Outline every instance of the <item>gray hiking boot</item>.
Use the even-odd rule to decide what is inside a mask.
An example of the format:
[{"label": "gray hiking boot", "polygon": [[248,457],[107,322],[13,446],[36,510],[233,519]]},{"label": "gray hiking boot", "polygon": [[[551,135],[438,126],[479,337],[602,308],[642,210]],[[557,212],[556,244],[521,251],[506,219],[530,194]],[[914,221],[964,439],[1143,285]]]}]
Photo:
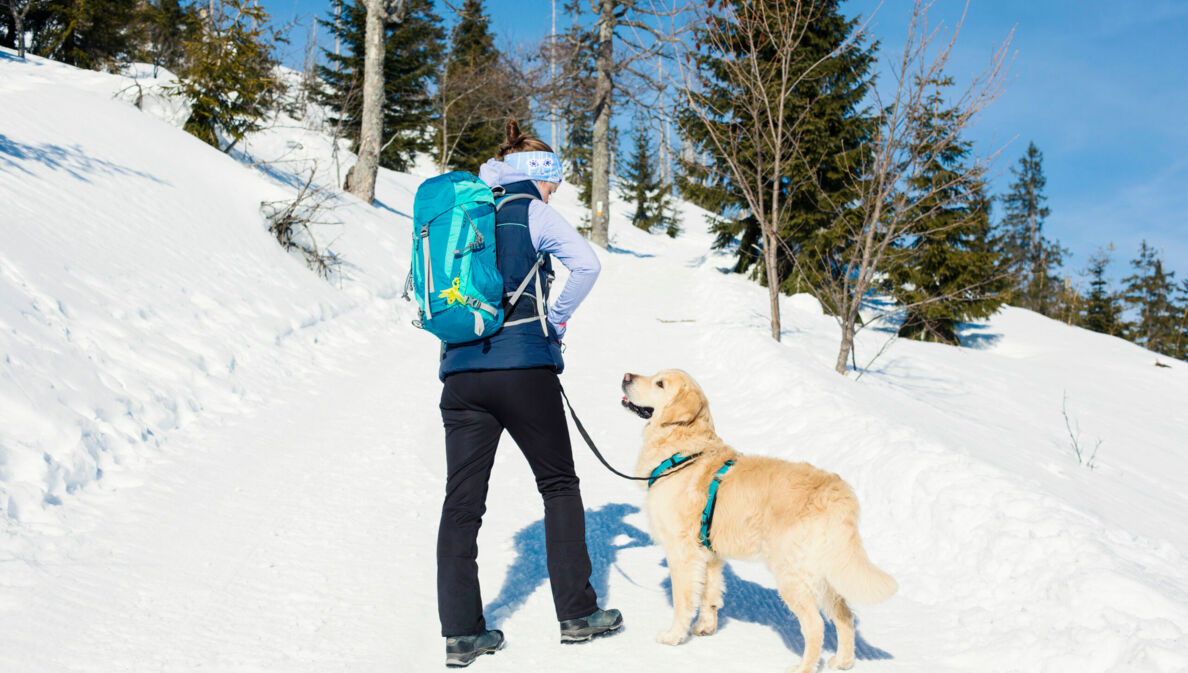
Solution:
[{"label": "gray hiking boot", "polygon": [[488,630],[483,633],[475,635],[446,637],[446,666],[451,667],[466,667],[482,654],[491,654],[505,646],[505,640],[502,632],[498,630]]},{"label": "gray hiking boot", "polygon": [[561,643],[571,643],[584,642],[596,637],[611,634],[621,628],[623,623],[620,611],[616,609],[605,610],[599,609],[593,613],[583,618],[565,620],[560,623]]}]

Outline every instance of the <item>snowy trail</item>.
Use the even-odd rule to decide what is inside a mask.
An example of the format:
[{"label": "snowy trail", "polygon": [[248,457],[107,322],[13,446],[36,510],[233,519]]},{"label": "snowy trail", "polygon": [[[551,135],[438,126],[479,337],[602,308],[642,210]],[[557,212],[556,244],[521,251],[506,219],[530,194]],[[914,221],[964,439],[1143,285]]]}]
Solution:
[{"label": "snowy trail", "polygon": [[[44,528],[39,547],[9,560],[8,591],[11,648],[0,651],[0,670],[49,672],[98,670],[343,671],[436,670],[442,658],[436,620],[432,556],[443,469],[433,363],[419,343],[390,337],[364,345],[345,341],[321,358],[334,366],[297,371],[298,387],[256,391],[257,405],[245,404],[241,413],[205,417],[171,437],[153,463],[134,475],[118,474],[56,511],[58,521]],[[651,639],[671,615],[661,551],[647,537],[638,488],[606,473],[580,442],[574,448],[585,485],[595,584],[605,603],[625,610],[629,624],[623,635],[582,648],[559,646],[543,562],[543,533],[538,500],[528,469],[509,440],[498,455],[483,535],[481,565],[489,618],[509,633],[509,649],[483,665],[493,671],[536,670],[563,660],[572,671],[595,671],[645,648],[652,663],[658,655],[680,667],[712,662],[728,667],[743,662],[774,671],[789,665],[800,647],[799,633],[760,567],[740,568],[728,573],[728,589],[736,600],[723,613],[723,629],[732,646],[715,648],[709,640],[666,652]],[[599,367],[585,367],[597,373],[565,378],[574,399],[616,411],[612,423],[595,418],[597,432],[637,438],[638,422],[617,410],[617,395],[604,404],[592,403],[589,390],[617,386]],[[890,654],[860,639],[860,654],[882,659]],[[626,470],[634,457],[618,446],[612,459]],[[49,642],[61,644],[50,653],[37,645]]]},{"label": "snowy trail", "polygon": [[[8,648],[0,652],[0,671],[94,670],[101,652],[104,670],[390,670],[391,661],[400,660],[396,606],[431,603],[432,586],[413,576],[395,584],[385,580],[402,577],[424,551],[416,543],[436,526],[435,518],[418,516],[438,489],[431,470],[408,457],[396,440],[408,430],[409,391],[399,377],[375,377],[373,367],[398,372],[408,354],[396,349],[379,349],[352,369],[325,372],[279,402],[241,416],[209,419],[176,436],[158,460],[142,474],[144,485],[85,494],[64,514],[61,525],[72,533],[52,538],[56,553],[27,568],[24,590],[13,597],[23,616],[13,637],[19,641],[58,643],[43,659],[3,661],[14,654],[38,649]],[[20,559],[6,564],[21,569]]]},{"label": "snowy trail", "polygon": [[[343,671],[430,670],[441,666],[436,621],[431,557],[443,464],[429,465],[416,458],[433,455],[441,440],[434,402],[400,376],[375,376],[407,369],[408,350],[380,343],[341,368],[304,379],[302,390],[289,390],[275,402],[242,415],[199,421],[169,441],[161,456],[141,473],[142,484],[91,490],[61,510],[60,526],[69,536],[47,531],[36,564],[8,563],[23,576],[9,596],[22,617],[5,639],[17,646],[0,652],[0,671],[91,671],[102,658],[100,670]],[[486,670],[535,670],[563,657],[572,671],[601,670],[608,658],[625,657],[642,647],[654,648],[653,631],[667,619],[666,575],[634,502],[601,502],[604,492],[624,490],[597,466],[584,465],[596,584],[603,596],[626,611],[630,624],[624,635],[583,648],[558,645],[542,559],[542,523],[533,519],[536,496],[526,468],[510,442],[502,444],[490,495],[492,512],[483,531],[483,576],[492,622],[508,631],[512,646],[496,660],[484,661]],[[730,573],[731,589],[743,592],[739,605],[724,611],[724,624],[753,622],[754,648],[737,643],[753,663],[773,668],[789,657],[784,641],[799,639],[790,622],[776,623],[783,609],[773,590]],[[695,644],[669,656],[674,662],[737,661],[739,654]],[[47,641],[60,644],[50,653],[36,646]],[[580,463],[593,460],[580,444]]]}]

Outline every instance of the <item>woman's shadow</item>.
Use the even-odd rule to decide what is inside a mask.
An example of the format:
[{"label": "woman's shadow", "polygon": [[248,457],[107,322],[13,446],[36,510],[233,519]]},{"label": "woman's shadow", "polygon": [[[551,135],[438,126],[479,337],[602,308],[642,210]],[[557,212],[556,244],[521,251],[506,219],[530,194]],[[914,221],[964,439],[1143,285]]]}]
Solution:
[{"label": "woman's shadow", "polygon": [[[518,531],[513,540],[518,557],[509,568],[499,594],[485,606],[484,613],[489,628],[497,628],[508,617],[516,612],[536,589],[548,581],[543,518]],[[592,567],[590,582],[598,596],[607,596],[608,590],[609,572],[620,550],[651,545],[652,541],[648,534],[624,521],[627,515],[637,513],[640,509],[632,505],[611,503],[596,509],[587,509],[585,513],[587,545]],[[625,535],[626,541],[615,542]]]},{"label": "woman's shadow", "polygon": [[[732,619],[769,627],[779,635],[787,647],[799,654],[803,654],[804,643],[797,620],[775,589],[740,578],[727,563],[724,568],[725,604],[719,612],[719,628],[726,627]],[[547,581],[543,518],[520,530],[513,538],[518,557],[509,568],[500,592],[484,609],[489,628],[496,628],[523,605],[531,594]],[[593,510],[586,510],[587,544],[592,566],[591,583],[599,596],[606,596],[610,570],[620,550],[653,545],[653,541],[647,533],[625,522],[626,516],[640,512],[638,507],[622,503],[612,503]],[[891,659],[892,655],[872,645],[856,633],[856,657],[860,659]],[[837,640],[835,627],[826,620],[825,649],[836,650]],[[663,586],[671,605],[671,579],[665,578]],[[667,624],[658,624],[654,626],[658,631]]]}]

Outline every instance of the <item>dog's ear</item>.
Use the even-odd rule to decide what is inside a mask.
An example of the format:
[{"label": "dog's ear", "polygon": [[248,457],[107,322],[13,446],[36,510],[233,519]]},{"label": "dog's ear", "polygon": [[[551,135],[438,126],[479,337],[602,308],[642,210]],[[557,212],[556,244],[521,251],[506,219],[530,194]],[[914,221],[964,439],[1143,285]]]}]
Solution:
[{"label": "dog's ear", "polygon": [[706,402],[702,393],[693,386],[684,383],[680,390],[668,404],[663,407],[656,420],[659,425],[690,425],[705,412]]}]

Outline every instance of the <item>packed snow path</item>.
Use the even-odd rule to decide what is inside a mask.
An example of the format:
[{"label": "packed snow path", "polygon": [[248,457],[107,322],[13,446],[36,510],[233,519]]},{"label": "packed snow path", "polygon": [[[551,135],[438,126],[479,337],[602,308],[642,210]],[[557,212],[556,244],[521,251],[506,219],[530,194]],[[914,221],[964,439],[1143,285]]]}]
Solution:
[{"label": "packed snow path", "polygon": [[[439,671],[445,654],[436,619],[433,553],[444,469],[433,339],[407,326],[413,311],[398,296],[408,258],[409,212],[419,176],[381,172],[374,209],[344,198],[335,212],[343,224],[321,232],[347,262],[336,284],[323,282],[277,248],[260,221],[259,201],[284,198],[315,160],[323,184],[338,183],[330,139],[288,118],[243,146],[252,158],[284,159],[263,174],[112,97],[128,80],[33,59],[24,64],[0,51],[0,463],[0,671],[26,673],[149,671]],[[1129,344],[1008,308],[986,323],[963,328],[967,349],[897,341],[859,382],[832,373],[837,327],[808,296],[783,298],[783,343],[768,337],[766,290],[728,272],[730,255],[711,253],[703,212],[683,204],[684,233],[676,241],[634,230],[617,200],[600,283],[570,324],[564,386],[601,448],[621,469],[633,465],[642,422],[618,407],[621,374],[680,366],[706,389],[719,433],[738,450],[815,463],[852,483],[864,508],[862,531],[871,558],[900,581],[901,592],[882,605],[858,608],[859,671],[1188,671],[1188,523],[1185,518],[1188,369]],[[540,503],[527,466],[509,440],[499,449],[480,543],[480,568],[489,620],[508,635],[508,650],[474,663],[474,671],[570,670],[575,671],[783,671],[800,656],[799,632],[760,565],[731,562],[721,631],[672,649],[652,640],[671,618],[663,555],[647,536],[640,488],[606,473],[573,434],[588,515],[594,582],[606,605],[624,610],[624,633],[580,646],[561,647],[543,570]],[[1094,470],[1077,463],[1069,445],[1065,410],[1085,445],[1103,444]],[[873,327],[859,335],[860,363],[886,344],[889,332]],[[554,205],[574,223],[584,214],[567,185]]]}]

